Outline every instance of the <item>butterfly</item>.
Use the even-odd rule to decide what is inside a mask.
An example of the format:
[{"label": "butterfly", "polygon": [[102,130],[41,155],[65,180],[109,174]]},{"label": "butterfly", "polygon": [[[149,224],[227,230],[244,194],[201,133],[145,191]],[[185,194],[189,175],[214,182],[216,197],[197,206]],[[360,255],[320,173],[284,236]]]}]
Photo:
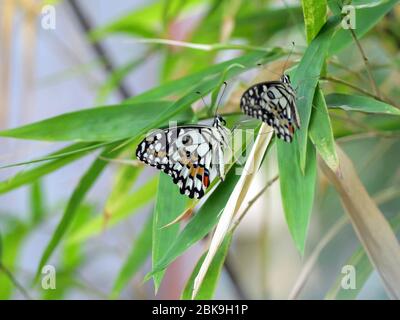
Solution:
[{"label": "butterfly", "polygon": [[255,84],[245,91],[241,98],[240,103],[241,110],[247,115],[261,120],[271,126],[276,133],[277,137],[287,142],[292,142],[295,130],[300,129],[300,120],[296,105],[296,93],[291,83],[289,75],[283,74],[279,81],[271,81]]},{"label": "butterfly", "polygon": [[178,126],[165,129],[158,129],[148,135],[139,143],[136,151],[136,155],[139,160],[164,172],[172,177],[174,183],[178,185],[181,194],[185,194],[190,198],[194,198],[199,199],[203,197],[212,180],[218,175],[223,181],[225,177],[224,167],[225,163],[224,156],[224,152],[229,144],[231,131],[225,127],[226,123],[222,116],[216,115],[212,125],[196,125]]}]

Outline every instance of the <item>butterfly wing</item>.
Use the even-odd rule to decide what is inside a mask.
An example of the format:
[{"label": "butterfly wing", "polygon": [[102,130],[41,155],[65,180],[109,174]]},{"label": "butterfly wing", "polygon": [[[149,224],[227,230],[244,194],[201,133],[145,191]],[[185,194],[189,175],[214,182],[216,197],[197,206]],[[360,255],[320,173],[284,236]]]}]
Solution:
[{"label": "butterfly wing", "polygon": [[173,182],[178,185],[181,193],[193,198],[200,198],[204,196],[206,190],[215,176],[218,175],[218,164],[214,166],[213,155],[219,146],[219,142],[213,138],[213,127],[201,126],[188,126],[186,127],[178,127],[161,130],[157,130],[149,134],[138,146],[136,152],[137,158],[147,164],[165,172],[173,178]]},{"label": "butterfly wing", "polygon": [[244,113],[250,116],[261,120],[265,122],[269,125],[274,128],[278,138],[282,139],[288,142],[292,142],[295,129],[300,129],[300,123],[297,111],[295,93],[290,84],[287,84],[280,81],[272,81],[257,84],[246,90],[242,96],[240,103],[241,108]]}]

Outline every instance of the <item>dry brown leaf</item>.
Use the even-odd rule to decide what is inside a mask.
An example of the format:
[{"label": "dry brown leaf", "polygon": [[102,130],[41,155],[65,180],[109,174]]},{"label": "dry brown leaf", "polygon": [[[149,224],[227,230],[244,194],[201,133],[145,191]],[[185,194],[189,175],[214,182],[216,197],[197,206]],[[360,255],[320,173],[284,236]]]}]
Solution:
[{"label": "dry brown leaf", "polygon": [[335,187],[340,195],[344,207],[349,216],[356,233],[366,252],[372,264],[378,272],[382,279],[386,290],[389,296],[393,299],[400,299],[400,246],[389,224],[380,210],[370,196],[361,182],[351,161],[338,145],[336,147],[341,165],[341,176],[336,175],[323,161],[319,162],[324,173]]}]

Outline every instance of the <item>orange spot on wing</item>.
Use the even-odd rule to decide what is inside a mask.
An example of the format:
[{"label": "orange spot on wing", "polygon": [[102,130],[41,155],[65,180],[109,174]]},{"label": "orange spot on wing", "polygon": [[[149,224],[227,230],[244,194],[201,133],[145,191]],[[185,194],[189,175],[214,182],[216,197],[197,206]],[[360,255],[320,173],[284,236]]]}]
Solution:
[{"label": "orange spot on wing", "polygon": [[204,175],[203,178],[203,185],[207,188],[209,185],[209,177],[208,175]]},{"label": "orange spot on wing", "polygon": [[189,172],[192,178],[194,178],[196,176],[197,172],[197,168],[193,167],[193,166],[192,164],[188,164],[190,165],[190,170]]}]

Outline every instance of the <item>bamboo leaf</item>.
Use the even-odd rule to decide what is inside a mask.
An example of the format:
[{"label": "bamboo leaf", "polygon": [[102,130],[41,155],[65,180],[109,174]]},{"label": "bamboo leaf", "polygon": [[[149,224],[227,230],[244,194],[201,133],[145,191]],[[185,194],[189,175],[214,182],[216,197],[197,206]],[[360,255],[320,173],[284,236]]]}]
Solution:
[{"label": "bamboo leaf", "polygon": [[[232,233],[228,233],[218,250],[206,274],[206,275],[197,295],[196,294],[195,300],[209,300],[213,298],[220,276],[232,239]],[[205,252],[200,258],[195,267],[190,277],[187,282],[185,287],[182,293],[181,299],[187,300],[191,299],[192,294],[194,285],[194,281],[206,256],[207,252]]]},{"label": "bamboo leaf", "polygon": [[[189,108],[190,104],[198,100],[198,95],[194,92],[199,91],[205,94],[214,89],[218,82],[218,74],[233,64],[242,64],[247,69],[237,68],[229,69],[226,74],[228,80],[249,68],[255,67],[258,62],[264,62],[276,59],[282,54],[281,50],[275,49],[268,53],[262,52],[251,53],[210,67],[201,72],[180,79],[148,91],[129,100],[125,104],[113,106],[93,108],[65,114],[24,126],[0,132],[0,136],[24,139],[54,141],[113,141],[126,138],[133,138],[141,135],[152,129],[167,126],[169,121],[190,121],[193,117],[193,113]],[[172,104],[170,102],[157,100],[183,90],[190,92]]]},{"label": "bamboo leaf", "polygon": [[390,226],[382,213],[368,194],[361,182],[350,159],[347,156],[337,145],[336,147],[341,165],[341,175],[339,176],[326,166],[324,162],[320,162],[321,168],[330,181],[335,187],[340,195],[344,207],[349,216],[357,235],[365,250],[371,262],[380,275],[387,292],[390,297],[396,299],[400,299],[400,246]]},{"label": "bamboo leaf", "polygon": [[25,184],[31,183],[44,176],[82,157],[88,153],[86,152],[79,152],[75,153],[74,151],[81,148],[81,144],[75,144],[62,149],[58,152],[67,153],[72,152],[72,154],[64,157],[53,160],[29,170],[25,171],[21,171],[14,176],[4,181],[0,181],[0,194],[8,192],[17,188]]},{"label": "bamboo leaf", "polygon": [[166,252],[164,256],[153,268],[152,272],[146,276],[146,280],[152,275],[164,269],[178,257],[194,244],[208,234],[217,222],[219,214],[223,209],[239,178],[239,176],[235,174],[235,166],[228,173],[224,182],[219,184],[212,193],[209,198],[179,234],[174,242]]},{"label": "bamboo leaf", "polygon": [[326,0],[320,1],[322,0],[302,0],[302,5],[304,18],[304,22],[306,27],[307,42],[310,43],[318,33],[321,28],[326,20],[327,9],[327,5]]},{"label": "bamboo leaf", "polygon": [[295,140],[291,145],[278,139],[277,144],[279,173],[282,202],[288,227],[291,235],[299,252],[303,255],[310,217],[312,210],[315,190],[316,176],[316,155],[314,146],[311,144],[307,144],[307,161],[304,174],[301,172],[298,154],[299,150]]},{"label": "bamboo leaf", "polygon": [[113,72],[109,78],[106,81],[100,88],[96,98],[96,104],[103,104],[107,98],[124,79],[135,69],[145,61],[148,57],[147,53],[146,55],[142,56],[131,61],[125,64],[121,67]]},{"label": "bamboo leaf", "polygon": [[105,217],[111,217],[116,209],[124,199],[137,179],[139,175],[143,168],[141,167],[136,167],[128,165],[123,165],[117,172],[113,186],[110,194],[107,199],[104,210]]},{"label": "bamboo leaf", "polygon": [[[17,221],[16,225],[12,227],[12,229],[7,234],[3,233],[3,237],[0,241],[0,249],[1,253],[0,258],[0,262],[12,271],[15,267],[23,242],[29,230],[27,226],[19,221]],[[14,290],[15,286],[6,275],[2,272],[0,272],[0,300],[6,300],[11,298]]]},{"label": "bamboo leaf", "polygon": [[114,284],[111,296],[113,298],[117,298],[130,279],[134,276],[141,266],[144,264],[151,252],[152,246],[153,215],[151,215],[138,236],[134,242],[130,253],[119,272]]},{"label": "bamboo leaf", "polygon": [[247,159],[241,176],[230,197],[219,219],[217,226],[210,243],[209,249],[203,263],[200,268],[199,272],[195,279],[192,294],[192,298],[196,297],[211,263],[230,227],[234,217],[238,212],[257,173],[272,137],[273,133],[265,123],[263,123],[259,132],[257,138]]},{"label": "bamboo leaf", "polygon": [[[98,41],[111,34],[117,34],[121,33],[133,35],[138,35],[148,37],[156,37],[162,30],[162,21],[161,17],[163,16],[165,5],[164,1],[156,1],[135,10],[106,25],[96,29],[90,34],[90,38],[94,41]],[[185,11],[192,10],[199,4],[200,0],[189,0],[185,2]]]},{"label": "bamboo leaf", "polygon": [[368,113],[373,113],[393,115],[400,115],[400,109],[388,104],[374,99],[369,97],[363,96],[334,93],[326,96],[326,102],[330,108],[339,108],[348,111],[358,111]]},{"label": "bamboo leaf", "polygon": [[301,122],[301,129],[296,131],[297,141],[299,145],[299,150],[300,164],[300,168],[304,173],[306,165],[306,160],[308,136],[308,130],[312,107],[312,103],[319,76],[323,67],[329,46],[331,38],[339,21],[339,17],[331,17],[322,28],[318,34],[307,48],[302,59],[293,74],[293,83],[295,87],[298,87],[297,96],[299,98],[297,101],[297,106]]},{"label": "bamboo leaf", "polygon": [[[75,214],[86,194],[90,189],[108,163],[97,158],[82,177],[72,194],[65,210],[62,218],[53,234],[51,239],[47,245],[41,258],[36,273],[35,280],[37,281],[43,267],[47,262],[62,239],[73,221]],[[110,146],[103,151],[102,155],[110,157],[118,153],[116,152],[110,153],[112,146]]]},{"label": "bamboo leaf", "polygon": [[[165,252],[170,248],[176,239],[179,232],[179,224],[174,224],[164,228],[167,224],[177,218],[186,209],[188,202],[186,196],[180,194],[178,189],[171,180],[171,177],[161,172],[160,175],[156,202],[154,210],[153,232],[152,241],[152,264],[154,268],[164,256]],[[153,275],[155,290],[157,292],[164,275],[164,270]]]},{"label": "bamboo leaf", "polygon": [[81,242],[91,237],[98,235],[107,227],[112,227],[125,219],[129,216],[137,212],[137,210],[151,201],[154,197],[158,182],[158,177],[151,179],[137,190],[132,193],[128,194],[119,200],[117,205],[113,207],[113,211],[106,225],[102,214],[98,214],[93,218],[80,226],[69,235],[67,243],[72,245],[78,242]]},{"label": "bamboo leaf", "polygon": [[[355,6],[355,19],[356,25],[354,30],[357,37],[359,39],[362,37],[378,23],[382,18],[385,15],[398,3],[398,0],[382,0],[378,5],[370,7],[368,6],[361,6],[359,7]],[[349,31],[345,29],[340,28],[333,38],[330,44],[329,55],[332,55],[337,53],[348,45],[353,43],[353,39]]]},{"label": "bamboo leaf", "polygon": [[13,167],[32,164],[53,160],[60,159],[72,155],[92,151],[108,145],[112,142],[105,142],[103,143],[79,143],[73,144],[69,146],[46,156],[26,161],[18,162],[0,166],[0,169],[8,168]]},{"label": "bamboo leaf", "polygon": [[[283,55],[283,51],[278,48],[274,48],[267,52],[252,52],[230,60],[225,61],[221,63],[215,64],[202,70],[176,80],[168,82],[160,86],[138,95],[128,100],[128,102],[137,102],[152,101],[179,94],[183,92],[192,94],[192,96],[196,98],[194,101],[199,99],[195,92],[199,91],[203,94],[209,93],[218,83],[220,74],[230,66],[235,64],[242,65],[247,69],[235,68],[225,75],[227,80],[249,69],[257,67],[257,63],[266,63],[277,59]],[[199,83],[203,83],[205,79],[214,79],[213,85],[207,91],[201,90],[198,87]]]},{"label": "bamboo leaf", "polygon": [[[348,290],[342,289],[341,282],[343,278],[343,274],[339,275],[334,284],[328,292],[325,297],[325,299],[330,300],[336,299],[337,300],[346,300],[355,299],[358,295],[367,281],[374,269],[366,253],[361,245],[354,253],[346,262],[345,265],[350,265],[355,267],[356,273],[356,288],[351,290],[347,289]],[[390,224],[396,234],[400,231],[400,217],[399,216],[389,220]]]},{"label": "bamboo leaf", "polygon": [[0,264],[4,263],[2,262],[3,254],[3,244],[1,232],[0,233]]},{"label": "bamboo leaf", "polygon": [[40,221],[44,214],[45,208],[44,209],[42,186],[42,185],[39,179],[38,181],[34,182],[30,187],[30,203],[32,222],[34,224]]},{"label": "bamboo leaf", "polygon": [[[152,102],[92,108],[65,114],[24,126],[0,132],[0,136],[34,140],[59,141],[84,141],[88,142],[99,141],[113,141],[125,138],[130,138],[145,133],[147,128],[168,125],[167,119],[159,119],[153,115],[157,115],[171,105],[171,102],[161,101]],[[188,120],[187,115],[174,120]]]},{"label": "bamboo leaf", "polygon": [[312,114],[310,122],[309,135],[311,140],[315,146],[318,152],[327,164],[333,171],[337,172],[339,169],[339,160],[336,152],[335,145],[332,128],[328,111],[323,93],[321,89],[317,88],[314,99],[314,104],[316,109]]},{"label": "bamboo leaf", "polygon": [[224,71],[221,76],[217,85],[213,91],[212,90],[211,101],[211,114],[215,114],[217,110],[218,106],[218,98],[221,93],[222,96],[221,88],[224,84],[225,80],[230,69],[235,68],[244,68],[244,66],[239,64],[233,64],[228,67]]}]

